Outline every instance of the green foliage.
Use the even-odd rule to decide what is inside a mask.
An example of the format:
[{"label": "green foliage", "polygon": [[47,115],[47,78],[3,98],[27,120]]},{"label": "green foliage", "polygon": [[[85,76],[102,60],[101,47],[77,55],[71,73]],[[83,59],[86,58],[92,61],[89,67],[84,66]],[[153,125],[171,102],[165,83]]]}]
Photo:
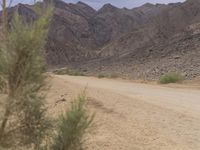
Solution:
[{"label": "green foliage", "polygon": [[[53,7],[47,7],[38,17],[38,19],[28,24],[24,22],[20,16],[16,14],[12,21],[11,28],[9,29],[5,39],[2,40],[0,44],[0,74],[6,82],[8,86],[4,86],[8,90],[7,97],[5,103],[4,114],[2,118],[0,118],[0,145],[6,146],[19,145],[34,145],[34,149],[38,149],[42,141],[41,140],[47,131],[48,128],[50,127],[49,120],[46,116],[45,99],[45,91],[47,90],[46,77],[44,74],[44,70],[45,66],[44,64],[42,51],[44,46],[46,37],[47,37],[48,25],[51,18],[52,12]],[[10,143],[5,143],[5,138],[9,138]],[[15,138],[19,140],[11,140]]]},{"label": "green foliage", "polygon": [[59,124],[57,137],[55,138],[54,143],[52,147],[53,150],[82,150],[83,146],[84,137],[87,132],[93,121],[94,115],[89,115],[86,110],[85,106],[86,98],[84,94],[82,94],[75,100],[71,107],[71,109],[66,112],[66,114],[61,116],[60,119],[60,124]]},{"label": "green foliage", "polygon": [[64,68],[66,69],[61,69],[54,71],[55,74],[60,75],[65,75],[78,76],[83,76],[85,75],[77,70],[75,70]]},{"label": "green foliage", "polygon": [[[39,13],[36,21],[26,24],[20,16],[16,14],[11,25],[11,27],[6,33],[3,39],[0,39],[0,91],[6,91],[7,96],[1,109],[3,113],[0,117],[0,149],[26,149],[45,150],[49,149],[58,150],[82,150],[84,138],[93,121],[94,115],[89,115],[85,107],[86,98],[83,94],[77,98],[72,105],[70,110],[60,117],[60,123],[51,147],[49,147],[50,143],[46,145],[44,140],[49,139],[52,143],[52,137],[49,137],[49,130],[53,129],[51,120],[46,116],[47,109],[45,106],[45,94],[48,89],[44,72],[45,65],[44,63],[42,51],[44,46],[48,31],[48,26],[52,13],[52,7],[44,9],[35,9]],[[77,71],[69,70],[64,71],[59,74],[83,75]]]},{"label": "green foliage", "polygon": [[159,82],[162,84],[175,83],[179,83],[183,81],[184,79],[184,78],[181,74],[175,73],[169,73],[160,77]]},{"label": "green foliage", "polygon": [[20,130],[20,143],[22,143],[24,145],[29,145],[30,143],[34,145],[34,149],[38,150],[40,148],[44,138],[46,137],[48,133],[52,128],[52,123],[51,119],[47,118],[46,115],[46,110],[47,110],[44,104],[44,98],[33,95],[31,95],[35,97],[30,97],[25,100],[21,108],[23,111],[21,115],[20,114],[21,119],[20,122],[20,126],[22,127]]}]

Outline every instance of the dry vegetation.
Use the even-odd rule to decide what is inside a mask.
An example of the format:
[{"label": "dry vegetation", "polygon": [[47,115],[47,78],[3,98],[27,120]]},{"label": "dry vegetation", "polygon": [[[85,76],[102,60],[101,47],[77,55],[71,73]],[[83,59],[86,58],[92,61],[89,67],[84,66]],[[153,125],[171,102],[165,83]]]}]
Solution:
[{"label": "dry vegetation", "polygon": [[[0,45],[0,90],[3,95],[0,95],[2,105],[0,107],[1,112],[0,121],[0,149],[17,149],[52,150],[78,150],[82,149],[82,139],[93,120],[93,116],[88,115],[85,106],[86,96],[81,96],[76,99],[72,105],[72,108],[60,117],[56,122],[61,122],[57,127],[47,114],[46,99],[46,94],[49,88],[49,84],[47,84],[47,77],[45,74],[45,66],[42,51],[44,47],[48,31],[48,25],[51,19],[53,8],[51,5],[47,6],[46,5],[42,6],[42,9],[36,5],[35,8],[38,16],[36,20],[33,20],[26,24],[21,17],[16,13],[12,21],[10,29],[7,25],[7,15],[5,7],[3,13],[3,22],[4,22]],[[49,142],[43,142],[48,139]],[[54,137],[50,135],[55,134]]]},{"label": "dry vegetation", "polygon": [[77,70],[65,68],[64,69],[60,69],[53,71],[55,74],[60,75],[65,75],[78,76],[84,76],[84,74]]},{"label": "dry vegetation", "polygon": [[177,73],[169,73],[167,74],[166,74],[160,77],[159,81],[161,84],[176,83],[181,83],[184,79],[184,78],[181,74]]}]

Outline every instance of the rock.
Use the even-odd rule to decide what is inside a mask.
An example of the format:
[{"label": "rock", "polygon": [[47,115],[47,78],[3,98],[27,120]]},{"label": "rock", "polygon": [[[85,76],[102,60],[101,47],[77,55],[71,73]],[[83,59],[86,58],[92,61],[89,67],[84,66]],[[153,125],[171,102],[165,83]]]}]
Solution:
[{"label": "rock", "polygon": [[174,59],[179,59],[181,57],[178,55],[173,56]]}]

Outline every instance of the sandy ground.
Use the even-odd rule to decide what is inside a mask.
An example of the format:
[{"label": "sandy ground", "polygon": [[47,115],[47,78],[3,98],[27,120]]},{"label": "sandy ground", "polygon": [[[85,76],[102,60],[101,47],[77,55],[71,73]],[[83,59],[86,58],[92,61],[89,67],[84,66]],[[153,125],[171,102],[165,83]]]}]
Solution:
[{"label": "sandy ground", "polygon": [[[87,95],[89,99],[88,106],[91,111],[96,113],[95,124],[91,133],[88,137],[89,138],[86,146],[88,150],[200,150],[200,89],[197,83],[195,86],[175,85],[171,85],[165,86],[149,84],[136,83],[128,81],[107,79],[99,79],[91,77],[54,76],[52,76],[52,86],[49,94],[48,95],[48,103],[51,116],[56,116],[68,107],[71,100],[73,98],[87,87]],[[64,98],[67,101],[59,101]]]}]

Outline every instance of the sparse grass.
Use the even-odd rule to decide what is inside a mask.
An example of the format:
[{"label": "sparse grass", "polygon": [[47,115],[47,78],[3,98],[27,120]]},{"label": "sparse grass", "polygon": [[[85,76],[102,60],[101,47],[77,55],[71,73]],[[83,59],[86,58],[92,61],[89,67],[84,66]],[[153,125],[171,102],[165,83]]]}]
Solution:
[{"label": "sparse grass", "polygon": [[83,144],[85,140],[85,134],[89,131],[87,130],[91,127],[94,117],[94,115],[92,115],[88,114],[86,107],[85,109],[85,104],[87,99],[84,93],[76,99],[74,101],[71,106],[71,109],[67,110],[65,114],[60,117],[57,136],[55,138],[53,143],[52,150],[82,150],[83,148]]},{"label": "sparse grass", "polygon": [[110,74],[109,77],[110,78],[118,78],[118,75],[113,73],[114,74]]},{"label": "sparse grass", "polygon": [[1,75],[0,78],[0,93],[4,93],[7,87],[7,84],[5,80]]},{"label": "sparse grass", "polygon": [[184,78],[181,74],[177,73],[168,73],[168,74],[161,76],[159,80],[159,83],[163,84],[174,83],[179,83],[183,81],[184,79]]},{"label": "sparse grass", "polygon": [[60,75],[65,75],[78,76],[84,76],[84,74],[77,70],[75,70],[64,68],[66,69],[61,69],[54,71],[55,74]]},{"label": "sparse grass", "polygon": [[105,74],[101,73],[96,76],[99,78],[118,78],[118,75],[113,73],[111,74]]}]

